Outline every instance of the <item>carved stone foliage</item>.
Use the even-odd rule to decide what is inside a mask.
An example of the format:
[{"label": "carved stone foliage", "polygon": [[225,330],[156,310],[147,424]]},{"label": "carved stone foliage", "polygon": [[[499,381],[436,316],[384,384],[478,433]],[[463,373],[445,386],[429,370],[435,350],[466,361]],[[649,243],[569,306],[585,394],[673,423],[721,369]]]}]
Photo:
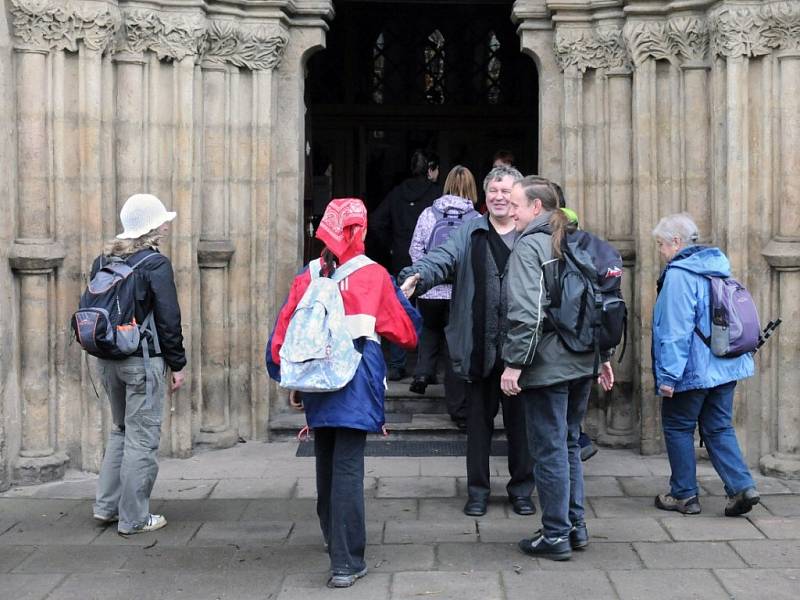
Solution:
[{"label": "carved stone foliage", "polygon": [[612,28],[588,30],[565,29],[557,31],[555,38],[555,52],[558,63],[563,71],[573,68],[583,73],[588,69],[630,69],[630,60],[623,39],[621,30]]},{"label": "carved stone foliage", "polygon": [[706,57],[709,45],[708,27],[705,19],[694,17],[682,17],[663,21],[641,21],[627,24],[624,29],[624,37],[635,65],[639,65],[649,58],[658,60],[662,59],[678,64],[683,61],[703,61]]},{"label": "carved stone foliage", "polygon": [[83,41],[86,46],[92,50],[105,51],[109,49],[121,22],[117,7],[96,4],[88,5],[67,1],[45,0],[12,0],[11,11],[16,41],[15,46],[22,49],[45,51],[54,50],[78,51],[78,41]]},{"label": "carved stone foliage", "polygon": [[710,15],[711,44],[713,53],[724,56],[757,56],[767,54],[777,49],[786,50],[800,50],[800,3],[795,0],[752,5],[723,5],[713,11]]},{"label": "carved stone foliage", "polygon": [[143,10],[125,10],[123,21],[123,34],[117,45],[117,51],[126,51],[138,53],[149,50],[155,52],[159,59],[180,60],[190,55],[196,55],[202,52],[206,35],[205,19],[201,17],[190,17],[172,13],[163,15],[155,11]]},{"label": "carved stone foliage", "polygon": [[263,28],[247,29],[241,28],[230,21],[209,21],[203,59],[210,62],[228,62],[237,66],[253,70],[265,70],[277,67],[282,57],[288,38],[283,34],[271,35]]}]

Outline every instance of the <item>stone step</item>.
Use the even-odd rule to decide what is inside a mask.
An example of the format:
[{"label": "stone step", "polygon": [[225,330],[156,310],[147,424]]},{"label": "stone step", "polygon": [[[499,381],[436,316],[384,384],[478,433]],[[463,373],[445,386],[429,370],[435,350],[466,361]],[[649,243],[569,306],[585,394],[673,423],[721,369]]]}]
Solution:
[{"label": "stone step", "polygon": [[[413,439],[444,440],[456,438],[465,435],[450,419],[447,414],[431,413],[387,413],[387,428],[394,439]],[[271,440],[283,440],[295,438],[298,432],[306,425],[305,416],[301,413],[281,413],[273,417],[270,422]],[[496,439],[504,439],[504,431],[502,415],[498,414],[495,420]]]},{"label": "stone step", "polygon": [[428,385],[423,395],[408,391],[412,379],[408,378],[403,380],[394,382],[388,382],[385,398],[385,412],[390,413],[406,413],[413,414],[424,413],[439,414],[446,413],[445,393],[443,384]]}]

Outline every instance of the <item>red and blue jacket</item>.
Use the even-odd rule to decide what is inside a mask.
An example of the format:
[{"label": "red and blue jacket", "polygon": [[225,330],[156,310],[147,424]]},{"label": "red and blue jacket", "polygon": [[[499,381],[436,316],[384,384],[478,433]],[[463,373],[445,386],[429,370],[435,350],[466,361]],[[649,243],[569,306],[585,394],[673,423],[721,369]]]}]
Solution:
[{"label": "red and blue jacket", "polygon": [[[319,393],[303,393],[302,398],[309,428],[340,427],[376,432],[381,431],[385,421],[384,402],[386,367],[380,344],[381,336],[409,351],[416,347],[421,323],[421,316],[408,301],[383,267],[374,263],[357,270],[339,283],[348,328],[353,336],[356,349],[363,354],[354,378],[341,390]],[[266,361],[270,378],[280,381],[280,351],[290,319],[311,281],[307,265],[294,279],[287,299],[280,311],[266,349]]]}]

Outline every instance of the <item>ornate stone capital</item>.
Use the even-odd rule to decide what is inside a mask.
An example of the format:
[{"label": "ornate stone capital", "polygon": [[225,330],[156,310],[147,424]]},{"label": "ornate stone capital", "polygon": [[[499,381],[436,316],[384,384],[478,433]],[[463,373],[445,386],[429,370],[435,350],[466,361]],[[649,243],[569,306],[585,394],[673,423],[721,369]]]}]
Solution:
[{"label": "ornate stone capital", "polygon": [[205,43],[206,29],[204,17],[184,15],[172,13],[160,13],[156,11],[132,9],[124,11],[122,23],[122,35],[117,44],[117,51],[140,53],[148,50],[154,52],[160,60],[181,60],[187,56],[195,56],[201,53]]},{"label": "ornate stone capital", "polygon": [[272,33],[262,27],[246,28],[230,21],[218,20],[211,20],[208,25],[203,56],[204,60],[213,63],[230,63],[236,66],[254,70],[266,70],[275,68],[279,65],[289,38],[283,33]]},{"label": "ornate stone capital", "polygon": [[627,24],[624,29],[624,36],[634,64],[639,65],[648,59],[667,60],[675,64],[685,61],[695,62],[705,60],[710,42],[706,20],[698,17],[680,17],[664,21],[640,21]]},{"label": "ornate stone capital", "polygon": [[800,50],[800,3],[795,0],[785,0],[766,4],[742,5],[722,5],[710,13],[711,48],[714,54],[728,57],[735,56],[757,56],[767,54],[774,50]]},{"label": "ornate stone capital", "polygon": [[13,19],[15,46],[20,49],[41,51],[60,50],[78,51],[78,42],[82,40],[87,48],[103,52],[109,49],[119,27],[120,21],[119,10],[114,6],[50,0],[12,0],[11,11]]},{"label": "ornate stone capital", "polygon": [[624,42],[621,30],[612,28],[593,30],[560,29],[556,32],[555,41],[555,49],[556,58],[562,71],[572,68],[584,73],[588,68],[601,69],[630,69],[630,60]]}]

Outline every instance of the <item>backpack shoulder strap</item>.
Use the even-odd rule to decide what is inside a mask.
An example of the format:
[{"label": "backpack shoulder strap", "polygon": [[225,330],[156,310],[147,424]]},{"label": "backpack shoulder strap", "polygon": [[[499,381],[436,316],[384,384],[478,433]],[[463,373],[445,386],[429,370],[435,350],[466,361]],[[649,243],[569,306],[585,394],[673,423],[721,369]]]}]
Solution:
[{"label": "backpack shoulder strap", "polygon": [[134,270],[147,260],[161,253],[154,251],[152,251],[144,257],[132,265],[131,264],[131,269]]},{"label": "backpack shoulder strap", "polygon": [[361,254],[354,257],[338,267],[331,278],[334,281],[338,283],[359,269],[370,264],[375,263],[370,258],[363,254]]},{"label": "backpack shoulder strap", "polygon": [[321,257],[313,260],[308,263],[308,267],[311,280],[319,278],[319,274],[322,266],[322,262]]}]

